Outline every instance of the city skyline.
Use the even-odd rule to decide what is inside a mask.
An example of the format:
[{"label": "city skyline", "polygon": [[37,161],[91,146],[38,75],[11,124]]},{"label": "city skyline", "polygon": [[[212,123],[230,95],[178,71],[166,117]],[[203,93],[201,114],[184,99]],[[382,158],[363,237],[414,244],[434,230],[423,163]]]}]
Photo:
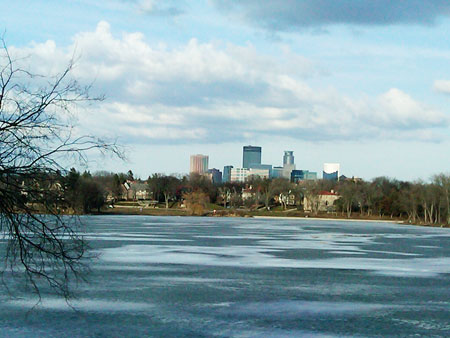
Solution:
[{"label": "city skyline", "polygon": [[[223,166],[223,170],[214,166],[209,167],[209,155],[197,154],[190,156],[190,169],[189,174],[197,174],[204,175],[209,178],[212,182],[217,184],[229,182],[246,182],[252,176],[258,176],[263,179],[284,178],[294,182],[301,180],[316,180],[320,178],[338,181],[342,175],[339,163],[323,163],[323,173],[322,177],[318,177],[317,172],[312,171],[303,167],[301,170],[296,168],[294,152],[289,150],[284,151],[282,162],[282,166],[271,163],[262,164],[262,147],[258,146],[247,145],[242,147],[242,167],[235,164],[228,164]],[[358,177],[354,175],[351,177]]]},{"label": "city skyline", "polygon": [[434,174],[450,171],[450,111],[450,47],[445,43],[450,25],[450,3],[441,0],[430,3],[417,1],[350,1],[337,5],[332,0],[271,2],[203,0],[197,2],[145,0],[95,2],[90,0],[30,2],[18,1],[8,3],[8,10],[0,13],[0,20],[6,44],[25,69],[45,75],[61,72],[73,56],[77,62],[72,74],[83,84],[93,84],[92,95],[106,95],[106,100],[78,110],[75,114],[78,126],[74,132],[78,135],[88,134],[118,141],[124,146],[128,163],[91,155],[89,170],[132,171],[142,177],[155,172],[189,172],[189,155],[196,153],[209,153],[211,164],[219,168],[231,163],[240,166],[242,154],[234,154],[244,144],[257,144],[264,148],[262,163],[281,164],[279,150],[294,150],[298,167],[321,172],[323,162],[340,162],[347,174],[369,179],[382,175],[404,180],[427,179]]}]

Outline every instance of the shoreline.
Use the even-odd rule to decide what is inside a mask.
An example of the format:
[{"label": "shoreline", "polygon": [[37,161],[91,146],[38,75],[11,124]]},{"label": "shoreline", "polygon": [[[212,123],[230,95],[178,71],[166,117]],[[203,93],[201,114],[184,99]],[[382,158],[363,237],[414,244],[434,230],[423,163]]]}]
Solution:
[{"label": "shoreline", "polygon": [[288,219],[295,220],[299,219],[310,220],[336,221],[340,221],[345,222],[343,221],[356,222],[361,222],[384,223],[393,223],[397,224],[414,225],[416,224],[412,224],[406,223],[404,221],[394,220],[385,220],[367,219],[363,219],[341,218],[335,218],[313,217],[304,217],[298,216],[300,217],[286,216],[287,217],[279,216],[251,216],[252,218],[263,219]]},{"label": "shoreline", "polygon": [[124,215],[122,216],[130,215],[139,216],[137,215],[146,216],[167,216],[190,217],[218,217],[222,218],[229,217],[256,218],[254,219],[276,219],[299,220],[333,221],[346,222],[360,222],[379,223],[396,224],[408,226],[408,225],[425,227],[442,228],[450,228],[448,225],[436,224],[424,224],[410,223],[406,220],[397,219],[389,220],[391,219],[357,218],[333,217],[318,217],[306,215],[290,216],[286,216],[278,214],[272,215],[262,215],[252,214],[252,212],[246,212],[238,211],[235,213],[223,213],[219,211],[215,214],[211,212],[201,215],[192,215],[188,214],[187,210],[155,209],[147,209],[145,208],[141,210],[138,208],[120,208],[120,211],[104,210],[99,213],[94,213],[91,215]]}]

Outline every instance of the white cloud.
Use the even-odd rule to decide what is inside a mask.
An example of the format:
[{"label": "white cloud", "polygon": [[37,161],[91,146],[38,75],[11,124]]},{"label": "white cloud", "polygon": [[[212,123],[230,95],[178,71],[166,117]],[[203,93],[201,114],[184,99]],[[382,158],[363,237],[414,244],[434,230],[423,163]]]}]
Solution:
[{"label": "white cloud", "polygon": [[417,125],[421,125],[431,127],[435,127],[440,126],[441,123],[448,123],[449,121],[445,114],[414,100],[412,97],[398,89],[393,88],[379,97],[379,101],[381,110],[376,116],[381,117],[385,123],[390,123],[402,127],[416,129]]},{"label": "white cloud", "polygon": [[376,97],[349,98],[332,88],[316,89],[308,85],[308,79],[321,72],[312,61],[281,48],[279,57],[264,55],[252,45],[241,46],[217,43],[202,43],[194,39],[176,48],[168,48],[163,45],[150,45],[142,33],[125,33],[120,37],[113,36],[108,23],[100,22],[95,31],[79,33],[73,38],[73,46],[59,47],[52,41],[19,49],[15,47],[14,52],[34,55],[30,60],[35,65],[39,65],[40,71],[54,72],[56,68],[62,69],[72,56],[74,48],[81,57],[73,74],[86,82],[96,78],[95,87],[106,94],[107,100],[89,111],[82,112],[80,118],[81,127],[92,133],[115,135],[131,142],[143,142],[147,140],[157,140],[162,143],[185,142],[224,142],[245,140],[248,135],[263,135],[269,137],[280,135],[297,139],[316,140],[394,138],[401,138],[413,132],[428,141],[436,128],[449,128],[449,116],[416,100],[400,89],[392,88]]},{"label": "white cloud", "polygon": [[446,94],[450,94],[450,81],[448,80],[436,80],[434,83],[434,90]]}]

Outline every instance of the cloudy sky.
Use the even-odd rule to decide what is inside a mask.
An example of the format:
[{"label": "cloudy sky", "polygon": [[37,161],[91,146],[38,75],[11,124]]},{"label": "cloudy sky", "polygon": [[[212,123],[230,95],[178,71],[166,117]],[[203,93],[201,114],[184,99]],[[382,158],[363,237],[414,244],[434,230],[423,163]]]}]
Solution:
[{"label": "cloudy sky", "polygon": [[78,62],[73,74],[83,83],[94,82],[93,94],[102,93],[108,97],[104,102],[78,112],[78,128],[85,133],[118,139],[126,147],[129,161],[124,163],[115,160],[99,159],[91,163],[91,170],[133,171],[144,179],[152,172],[182,173],[189,171],[189,155],[197,153],[209,154],[211,167],[222,168],[226,165],[242,166],[242,145],[259,145],[263,147],[263,162],[278,165],[282,162],[283,150],[293,150],[298,168],[322,172],[323,162],[340,162],[342,173],[370,179],[382,175],[404,179],[429,178],[432,174],[450,171],[450,4],[447,0],[342,0],[289,0],[271,1],[249,0],[116,0],[28,1],[16,0],[0,13],[0,26],[11,51],[19,55],[31,55],[27,60],[37,72],[50,74],[62,70],[72,56],[76,55]]}]

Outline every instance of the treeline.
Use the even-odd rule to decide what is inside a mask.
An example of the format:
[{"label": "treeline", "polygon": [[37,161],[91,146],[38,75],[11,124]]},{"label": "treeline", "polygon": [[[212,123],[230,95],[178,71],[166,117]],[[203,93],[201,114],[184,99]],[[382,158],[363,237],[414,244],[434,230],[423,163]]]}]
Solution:
[{"label": "treeline", "polygon": [[72,168],[69,172],[63,173],[59,170],[55,171],[35,171],[31,174],[23,175],[4,175],[0,181],[0,198],[11,204],[11,209],[21,213],[24,209],[36,212],[51,212],[52,214],[63,213],[90,213],[94,211],[99,212],[101,208],[108,202],[112,200],[121,200],[122,185],[128,180],[133,180],[132,173],[124,174],[119,174],[104,172],[99,172],[92,175],[88,170],[82,173]]},{"label": "treeline", "polygon": [[[442,174],[433,176],[429,182],[419,181],[413,182],[401,181],[384,177],[379,177],[369,181],[358,179],[346,179],[338,182],[325,180],[305,181],[293,183],[281,178],[271,179],[261,179],[257,176],[244,183],[233,182],[215,185],[205,176],[194,174],[182,176],[175,175],[153,174],[146,180],[135,179],[132,172],[123,173],[99,172],[92,174],[88,172],[82,173],[72,169],[65,174],[55,173],[47,183],[41,183],[41,189],[55,190],[55,198],[53,202],[63,209],[69,209],[79,213],[88,213],[100,210],[106,203],[114,205],[117,201],[143,199],[152,200],[163,204],[165,208],[178,207],[183,204],[195,213],[199,214],[211,204],[227,209],[243,208],[252,210],[263,209],[270,210],[279,205],[283,209],[294,208],[300,211],[307,211],[316,215],[322,212],[333,213],[351,217],[357,213],[359,217],[399,218],[415,223],[450,225],[450,175]],[[321,208],[325,193],[332,191],[336,196],[335,201],[325,209]],[[18,182],[17,186],[26,192],[26,186],[32,186],[35,191],[37,182]],[[22,202],[32,202],[24,192],[20,197]],[[33,193],[35,201],[39,194]],[[145,190],[145,195],[137,194]],[[305,210],[307,204],[309,209]]]},{"label": "treeline", "polygon": [[100,212],[100,209],[107,203],[112,203],[124,199],[124,184],[128,181],[135,181],[134,176],[131,170],[126,173],[116,173],[101,171],[92,174],[88,171],[81,173],[73,168],[64,176],[61,176],[59,180],[62,190],[66,207],[73,209],[74,212],[81,213],[90,213],[94,211]]},{"label": "treeline", "polygon": [[350,217],[352,212],[358,212],[369,216],[374,215],[404,218],[413,223],[438,224],[450,224],[450,176],[443,174],[433,176],[429,183],[421,181],[413,182],[409,182],[394,180],[384,177],[376,178],[370,182],[361,181],[352,183],[347,181],[339,183],[337,189],[340,196],[337,207],[346,213]]},{"label": "treeline", "polygon": [[204,177],[198,175],[179,177],[156,174],[148,178],[149,187],[154,193],[155,198],[165,202],[167,207],[169,201],[179,201],[189,193],[196,192],[202,192],[209,202],[232,208],[244,207],[254,209],[263,207],[267,209],[275,205],[280,205],[285,209],[294,204],[297,209],[302,210],[306,201],[310,203],[311,213],[319,214],[320,198],[324,192],[334,191],[338,197],[334,204],[328,208],[328,212],[333,212],[352,217],[356,212],[361,216],[386,218],[401,218],[413,223],[436,224],[450,225],[450,175],[442,174],[436,175],[428,182],[420,181],[412,182],[402,181],[385,177],[379,177],[369,181],[357,179],[346,179],[338,182],[325,180],[305,181],[293,183],[281,178],[267,180],[256,177],[245,183],[227,183],[219,185],[214,185]]}]

